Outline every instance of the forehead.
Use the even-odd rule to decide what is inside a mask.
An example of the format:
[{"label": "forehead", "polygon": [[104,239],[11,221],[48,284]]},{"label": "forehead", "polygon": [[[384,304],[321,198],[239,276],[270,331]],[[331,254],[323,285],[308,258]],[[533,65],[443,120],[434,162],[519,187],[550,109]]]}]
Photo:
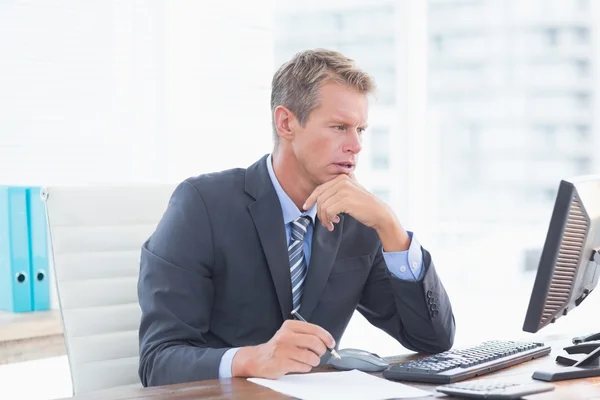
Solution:
[{"label": "forehead", "polygon": [[329,118],[347,119],[359,123],[365,123],[368,116],[368,100],[367,95],[356,90],[348,87],[336,82],[326,82],[320,87],[319,106],[316,110],[322,117]]}]

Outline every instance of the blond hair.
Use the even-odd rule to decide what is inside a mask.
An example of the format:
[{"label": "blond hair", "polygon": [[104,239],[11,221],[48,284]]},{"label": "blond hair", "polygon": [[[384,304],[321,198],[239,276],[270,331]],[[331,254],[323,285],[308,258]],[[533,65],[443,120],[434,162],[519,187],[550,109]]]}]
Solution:
[{"label": "blond hair", "polygon": [[362,93],[369,94],[375,91],[375,83],[372,77],[357,67],[354,60],[347,57],[339,52],[325,49],[314,49],[298,53],[289,61],[283,64],[275,74],[272,81],[271,102],[271,108],[274,140],[276,145],[279,139],[274,118],[274,111],[279,106],[285,106],[295,115],[301,126],[305,126],[311,111],[318,107],[318,96],[321,85],[326,81],[334,81],[354,89]]}]

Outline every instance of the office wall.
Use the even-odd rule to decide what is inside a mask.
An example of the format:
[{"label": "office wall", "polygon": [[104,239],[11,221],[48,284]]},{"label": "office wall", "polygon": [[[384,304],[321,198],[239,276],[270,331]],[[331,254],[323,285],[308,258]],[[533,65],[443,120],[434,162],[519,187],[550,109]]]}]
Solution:
[{"label": "office wall", "polygon": [[6,0],[0,5],[0,184],[27,185],[81,185],[138,182],[176,182],[188,176],[218,169],[248,165],[271,148],[269,98],[272,69],[271,0],[247,2],[137,0],[51,1],[28,1]]}]

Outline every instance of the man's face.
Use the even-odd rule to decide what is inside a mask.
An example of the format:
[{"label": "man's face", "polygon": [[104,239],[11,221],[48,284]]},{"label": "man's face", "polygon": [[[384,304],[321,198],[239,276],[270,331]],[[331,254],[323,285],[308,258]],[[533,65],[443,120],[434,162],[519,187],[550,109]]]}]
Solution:
[{"label": "man's face", "polygon": [[320,90],[319,106],[311,112],[304,127],[300,126],[296,119],[293,124],[294,137],[291,144],[300,167],[309,179],[317,186],[330,180],[341,174],[351,174],[355,169],[362,146],[362,134],[366,127],[368,116],[368,100],[366,95],[337,83],[329,82],[323,85]]}]

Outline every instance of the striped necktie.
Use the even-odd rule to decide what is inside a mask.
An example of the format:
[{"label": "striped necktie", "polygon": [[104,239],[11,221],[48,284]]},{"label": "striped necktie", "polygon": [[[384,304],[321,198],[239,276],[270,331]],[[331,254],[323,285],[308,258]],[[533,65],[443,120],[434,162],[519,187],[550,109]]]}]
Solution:
[{"label": "striped necktie", "polygon": [[306,216],[302,216],[291,223],[291,238],[288,250],[290,265],[293,306],[293,310],[297,311],[300,307],[302,296],[304,289],[304,282],[306,275],[306,262],[304,254],[304,239],[308,226],[311,222],[310,217]]}]

